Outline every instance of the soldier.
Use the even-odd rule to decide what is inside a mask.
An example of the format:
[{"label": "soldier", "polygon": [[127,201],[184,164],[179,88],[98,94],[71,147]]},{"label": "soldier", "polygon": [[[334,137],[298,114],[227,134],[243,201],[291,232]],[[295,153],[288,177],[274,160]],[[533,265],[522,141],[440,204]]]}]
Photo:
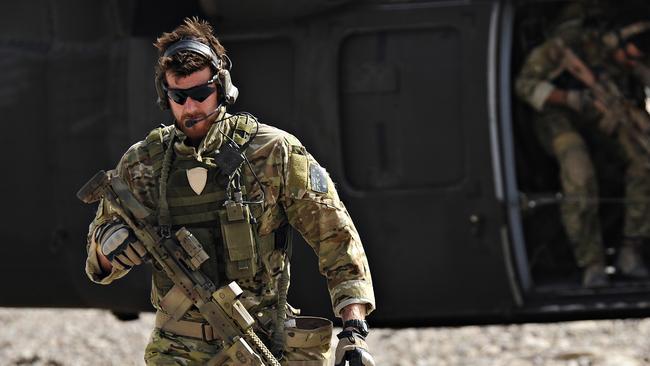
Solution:
[{"label": "soldier", "polygon": [[[156,68],[156,84],[160,107],[171,110],[176,123],[152,130],[145,139],[131,146],[118,163],[115,173],[124,179],[140,202],[157,213],[161,236],[184,225],[201,242],[210,258],[200,267],[218,287],[235,280],[244,291],[241,302],[256,319],[255,331],[286,365],[326,365],[330,354],[331,322],[325,319],[298,316],[298,311],[286,303],[289,269],[290,241],[282,239],[290,236],[289,227],[297,229],[318,255],[319,270],[326,277],[335,315],[342,318],[344,331],[340,333],[335,356],[337,364],[344,364],[346,360],[362,360],[363,365],[375,365],[364,340],[369,330],[365,318],[375,307],[371,276],[363,247],[356,229],[329,176],[296,138],[285,131],[260,123],[250,114],[228,114],[225,108],[234,102],[239,92],[230,79],[230,60],[208,22],[190,18],[171,32],[162,34],[155,43],[160,55]],[[172,320],[164,300],[173,285],[165,273],[154,267],[151,301],[156,310],[156,324],[145,352],[146,363],[152,365],[173,364],[194,365],[205,364],[224,347],[219,339],[214,339],[211,327],[194,307],[179,321]],[[105,201],[101,201],[95,218],[89,227],[86,269],[88,277],[96,283],[107,284],[126,275],[132,267],[142,263],[138,248],[138,239]],[[228,221],[222,214],[223,201],[232,194],[250,207],[253,242],[252,248],[244,246],[247,238],[227,227]],[[225,156],[234,151],[244,151],[241,161],[233,166]]]},{"label": "soldier", "polygon": [[517,95],[535,109],[533,122],[536,133],[546,151],[558,160],[561,185],[566,199],[561,205],[561,216],[568,238],[573,246],[578,266],[583,268],[583,287],[600,287],[608,285],[609,280],[605,271],[605,258],[598,216],[598,205],[592,201],[598,196],[598,188],[592,160],[584,138],[585,133],[615,147],[618,154],[616,159],[622,159],[626,166],[624,179],[626,203],[622,245],[617,259],[617,265],[622,274],[635,278],[647,278],[648,272],[641,255],[641,244],[650,238],[650,206],[647,201],[650,196],[650,177],[648,152],[640,149],[635,139],[641,135],[627,134],[621,124],[605,117],[613,107],[595,97],[594,90],[600,90],[590,82],[590,77],[598,83],[608,82],[623,93],[626,100],[634,100],[634,85],[633,70],[640,64],[643,54],[635,38],[647,31],[647,23],[639,22],[604,31],[576,22],[565,22],[557,28],[554,35],[529,53],[516,80],[515,88]]}]

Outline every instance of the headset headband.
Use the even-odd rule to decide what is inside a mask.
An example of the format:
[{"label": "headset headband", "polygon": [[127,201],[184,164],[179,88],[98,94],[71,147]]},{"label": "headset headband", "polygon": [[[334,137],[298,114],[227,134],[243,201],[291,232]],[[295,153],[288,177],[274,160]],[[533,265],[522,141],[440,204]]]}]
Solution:
[{"label": "headset headband", "polygon": [[218,71],[222,69],[222,62],[221,58],[217,56],[211,47],[195,39],[191,38],[186,38],[180,40],[173,44],[164,52],[163,57],[171,57],[176,54],[182,51],[190,51],[201,55],[207,58],[211,61],[213,67]]}]

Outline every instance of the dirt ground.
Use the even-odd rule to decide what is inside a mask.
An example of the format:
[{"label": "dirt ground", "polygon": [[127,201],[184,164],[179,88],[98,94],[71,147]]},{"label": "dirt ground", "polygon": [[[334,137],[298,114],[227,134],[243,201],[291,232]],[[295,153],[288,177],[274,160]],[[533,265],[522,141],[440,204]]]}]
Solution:
[{"label": "dirt ground", "polygon": [[[546,365],[579,366],[596,365],[619,366],[650,365],[650,318],[637,320],[611,320],[499,326],[470,326],[450,328],[445,327],[414,329],[372,329],[368,341],[378,365],[496,365],[519,366]],[[110,313],[98,310],[22,309],[0,308],[0,365],[45,365],[49,366],[72,365],[143,365],[143,351],[153,324],[153,314],[143,314],[138,320],[126,322],[119,321]]]}]

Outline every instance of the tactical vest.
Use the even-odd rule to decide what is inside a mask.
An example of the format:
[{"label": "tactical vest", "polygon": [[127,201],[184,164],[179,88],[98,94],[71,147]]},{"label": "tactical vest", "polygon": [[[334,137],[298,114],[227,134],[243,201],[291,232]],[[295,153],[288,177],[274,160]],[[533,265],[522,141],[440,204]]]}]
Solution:
[{"label": "tactical vest", "polygon": [[[172,234],[182,227],[186,227],[202,245],[209,257],[199,268],[219,287],[235,279],[239,283],[253,278],[263,265],[261,258],[275,248],[275,241],[273,235],[258,238],[256,225],[251,223],[248,205],[239,205],[240,211],[232,205],[225,207],[227,193],[224,185],[227,180],[216,165],[211,162],[200,162],[192,156],[186,156],[175,153],[169,136],[171,129],[163,128],[152,131],[146,140],[150,156],[153,162],[155,177],[160,177],[166,163],[170,164],[165,187],[161,192],[166,191],[166,197]],[[162,270],[153,269],[152,303],[157,306],[168,291],[173,287],[173,283]],[[189,183],[188,171],[199,168],[207,170],[206,184],[198,195]],[[241,124],[237,123],[234,135],[248,135],[237,130]],[[169,162],[163,157],[168,153],[172,154]],[[246,141],[239,138],[236,142],[241,145]]]}]

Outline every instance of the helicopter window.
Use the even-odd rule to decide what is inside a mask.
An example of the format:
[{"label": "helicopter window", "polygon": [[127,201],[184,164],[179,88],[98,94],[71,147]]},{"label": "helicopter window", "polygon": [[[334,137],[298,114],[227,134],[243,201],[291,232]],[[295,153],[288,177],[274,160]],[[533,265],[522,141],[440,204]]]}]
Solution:
[{"label": "helicopter window", "polygon": [[427,30],[409,31],[400,30],[380,31],[353,35],[343,41],[340,54],[341,82],[340,89],[342,132],[345,171],[350,183],[360,189],[403,189],[451,185],[463,178],[464,151],[461,118],[461,88],[460,83],[461,67],[458,61],[461,55],[460,33],[452,28],[432,28]]}]

